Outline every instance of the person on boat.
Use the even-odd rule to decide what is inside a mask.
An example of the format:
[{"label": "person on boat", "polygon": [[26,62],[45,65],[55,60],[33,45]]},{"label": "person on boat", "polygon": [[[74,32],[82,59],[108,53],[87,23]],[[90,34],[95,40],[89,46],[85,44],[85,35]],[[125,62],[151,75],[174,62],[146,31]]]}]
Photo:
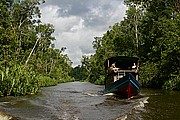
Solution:
[{"label": "person on boat", "polygon": [[132,70],[136,71],[134,72],[137,73],[137,66],[135,62],[132,67]]},{"label": "person on boat", "polygon": [[115,65],[115,63],[113,63],[110,68],[111,71],[117,72],[119,68],[118,69]]},{"label": "person on boat", "polygon": [[136,69],[137,67],[135,63],[134,63],[132,67],[132,69]]},{"label": "person on boat", "polygon": [[138,80],[138,67],[135,62],[133,66],[132,65],[132,70],[136,71],[135,72],[136,80]]},{"label": "person on boat", "polygon": [[118,77],[118,71],[120,69],[115,66],[115,63],[113,63],[110,68],[110,71],[112,71],[114,75],[114,82],[120,79]]}]

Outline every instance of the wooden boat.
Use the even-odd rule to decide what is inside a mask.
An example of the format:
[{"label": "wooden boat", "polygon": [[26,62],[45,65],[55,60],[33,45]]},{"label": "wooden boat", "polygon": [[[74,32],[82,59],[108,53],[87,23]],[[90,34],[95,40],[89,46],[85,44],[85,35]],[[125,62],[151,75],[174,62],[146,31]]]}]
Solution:
[{"label": "wooden boat", "polygon": [[105,94],[108,93],[114,93],[121,96],[125,98],[127,98],[138,95],[138,94],[140,90],[140,85],[138,81],[139,76],[138,75],[138,58],[134,57],[120,56],[116,56],[118,57],[114,57],[108,58],[105,62],[105,67],[107,75],[106,74],[105,81]]}]

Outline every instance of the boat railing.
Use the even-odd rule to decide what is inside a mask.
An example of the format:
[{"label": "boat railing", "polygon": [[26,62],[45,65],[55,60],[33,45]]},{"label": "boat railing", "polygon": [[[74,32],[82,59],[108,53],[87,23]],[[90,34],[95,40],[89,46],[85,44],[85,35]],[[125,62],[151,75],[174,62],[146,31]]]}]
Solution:
[{"label": "boat railing", "polygon": [[136,74],[137,70],[136,69],[130,70],[126,70],[115,68],[117,69],[113,69],[114,72],[117,73],[115,72],[122,73],[134,73],[135,72]]},{"label": "boat railing", "polygon": [[114,69],[114,82],[118,80],[119,80],[125,76],[130,73],[133,74],[135,73],[136,75],[137,71],[138,70],[133,69],[135,70],[128,70],[118,69]]},{"label": "boat railing", "polygon": [[120,70],[122,69],[116,71],[120,73],[123,72],[127,73],[128,71],[128,73],[135,72],[137,71],[135,70]]}]

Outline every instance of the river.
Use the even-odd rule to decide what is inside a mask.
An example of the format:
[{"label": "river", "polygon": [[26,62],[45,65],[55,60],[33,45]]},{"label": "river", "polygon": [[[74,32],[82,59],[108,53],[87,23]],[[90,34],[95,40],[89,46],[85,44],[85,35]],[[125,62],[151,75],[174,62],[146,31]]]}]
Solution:
[{"label": "river", "polygon": [[63,83],[56,86],[42,88],[40,92],[36,95],[32,95],[17,97],[13,97],[9,96],[0,98],[0,120],[9,120],[7,119],[16,120],[165,120],[180,119],[180,92],[174,92],[176,91],[171,92],[160,90],[145,89],[141,89],[140,95],[131,99],[123,99],[113,95],[104,95],[100,93],[104,88],[104,86],[95,85],[88,82],[71,82],[69,83]]}]

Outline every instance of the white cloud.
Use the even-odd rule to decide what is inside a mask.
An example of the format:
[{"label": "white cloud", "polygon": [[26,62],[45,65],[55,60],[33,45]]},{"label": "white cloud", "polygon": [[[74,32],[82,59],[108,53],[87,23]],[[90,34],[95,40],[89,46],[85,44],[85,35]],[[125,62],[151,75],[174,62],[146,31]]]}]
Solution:
[{"label": "white cloud", "polygon": [[84,24],[84,20],[82,19],[81,18],[78,24],[73,26],[70,30],[71,31],[77,31],[81,30],[85,27]]},{"label": "white cloud", "polygon": [[54,25],[55,27],[55,33],[53,34],[56,38],[55,44],[56,48],[67,47],[66,52],[72,61],[73,62],[73,66],[80,64],[82,55],[94,54],[94,51],[92,47],[92,42],[94,41],[94,37],[98,36],[102,36],[108,29],[109,26],[115,24],[113,23],[118,22],[122,20],[125,14],[126,7],[122,4],[122,0],[93,0],[89,1],[85,0],[80,0],[82,1],[81,3],[76,1],[70,0],[46,0],[47,3],[46,3],[40,7],[42,15],[42,16],[41,20],[45,23],[50,23]]}]

